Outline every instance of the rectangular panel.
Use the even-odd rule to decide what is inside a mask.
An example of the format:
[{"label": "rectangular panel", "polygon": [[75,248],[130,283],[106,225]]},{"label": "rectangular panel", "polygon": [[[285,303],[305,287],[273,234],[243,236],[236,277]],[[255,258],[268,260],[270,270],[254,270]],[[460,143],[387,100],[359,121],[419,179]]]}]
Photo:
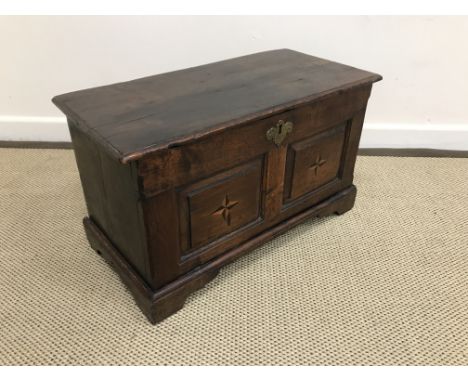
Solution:
[{"label": "rectangular panel", "polygon": [[322,133],[305,140],[300,141],[290,145],[288,152],[284,200],[287,202],[298,198],[314,191],[336,180],[339,181],[345,139],[346,127],[346,123],[343,123]]},{"label": "rectangular panel", "polygon": [[261,206],[262,162],[260,158],[246,164],[239,166],[193,184],[183,189],[180,193],[180,210],[182,250],[185,252],[199,248],[219,238],[244,227],[257,220],[260,216]]}]

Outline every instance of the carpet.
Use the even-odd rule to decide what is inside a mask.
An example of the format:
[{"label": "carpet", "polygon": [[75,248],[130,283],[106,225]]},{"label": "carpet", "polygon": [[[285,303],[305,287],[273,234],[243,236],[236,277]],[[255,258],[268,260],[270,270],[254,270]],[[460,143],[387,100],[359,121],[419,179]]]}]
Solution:
[{"label": "carpet", "polygon": [[81,222],[86,210],[72,150],[0,148],[0,365],[106,365],[110,364],[201,365],[468,365],[468,159],[428,158],[358,157],[355,179],[358,191],[355,208],[344,215],[309,220],[224,268],[213,282],[190,296],[182,310],[156,326],[149,324],[118,277],[87,244]]}]

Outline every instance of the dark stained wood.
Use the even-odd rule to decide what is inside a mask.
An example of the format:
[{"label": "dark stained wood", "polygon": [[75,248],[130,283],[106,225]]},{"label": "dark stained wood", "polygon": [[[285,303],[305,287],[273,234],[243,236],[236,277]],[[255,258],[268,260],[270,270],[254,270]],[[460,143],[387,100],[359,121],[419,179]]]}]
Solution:
[{"label": "dark stained wood", "polygon": [[342,157],[341,172],[341,180],[343,184],[352,184],[354,177],[354,169],[362,130],[364,121],[367,102],[364,107],[355,114],[353,118],[347,121],[347,128],[344,147],[344,152]]},{"label": "dark stained wood", "polygon": [[379,75],[286,49],[260,53],[174,72],[66,94],[54,97],[53,102],[78,125],[114,156],[124,162],[141,158],[143,154],[189,141],[195,137],[199,137],[263,117],[307,102],[314,101],[345,89],[381,80]]},{"label": "dark stained wood", "polygon": [[135,165],[121,165],[110,157],[107,153],[103,151],[85,134],[70,122],[69,126],[74,148],[75,155],[89,215],[93,220],[108,236],[111,241],[121,252],[126,254],[128,260],[138,271],[145,280],[151,280],[148,257],[146,255],[146,245],[144,231],[144,225],[141,207],[138,201],[139,197]]},{"label": "dark stained wood", "polygon": [[146,240],[148,248],[147,257],[150,262],[151,286],[156,289],[168,283],[177,277],[180,273],[179,259],[181,254],[180,237],[179,221],[177,212],[178,208],[177,196],[175,190],[168,190],[148,199],[142,201],[145,225],[146,227]]},{"label": "dark stained wood", "polygon": [[180,236],[187,249],[195,249],[220,237],[236,230],[254,221],[260,217],[260,205],[262,170],[262,161],[258,159],[245,165],[240,166],[194,184],[181,192],[181,205],[186,207],[181,209],[181,225],[187,226],[187,237]]},{"label": "dark stained wood", "polygon": [[129,288],[138,305],[145,315],[150,319],[151,311],[151,303],[154,293],[152,289],[143,279],[138,271],[130,263],[127,258],[117,249],[98,225],[90,218],[83,218],[83,224],[85,229],[86,235],[91,247],[108,262],[118,274],[122,280]]},{"label": "dark stained wood", "polygon": [[129,287],[142,310],[154,324],[182,307],[187,295],[213,278],[223,265],[308,217],[347,212],[353,205],[357,189],[352,185],[354,166],[367,104],[373,82],[381,78],[377,75],[287,50],[280,50],[250,56],[177,72],[69,94],[53,99],[67,115],[89,214],[84,225],[91,245],[107,259]]},{"label": "dark stained wood", "polygon": [[283,193],[285,200],[294,199],[325,185],[339,177],[341,171],[342,157],[344,149],[344,145],[346,122],[336,127],[328,130],[323,133],[305,140],[297,142],[291,145],[288,153],[290,166],[289,170],[291,174],[286,176],[289,182],[288,192]]},{"label": "dark stained wood", "polygon": [[282,146],[270,151],[267,158],[267,164],[265,178],[265,208],[264,206],[265,214],[265,219],[269,222],[274,220],[278,216],[281,211],[284,182],[285,162],[287,150],[287,146]]}]

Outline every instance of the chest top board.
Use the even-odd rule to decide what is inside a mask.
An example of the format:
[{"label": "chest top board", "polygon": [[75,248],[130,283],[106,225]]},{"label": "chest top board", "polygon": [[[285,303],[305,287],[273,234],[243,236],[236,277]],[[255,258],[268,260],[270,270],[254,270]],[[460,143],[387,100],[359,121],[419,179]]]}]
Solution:
[{"label": "chest top board", "polygon": [[107,259],[131,290],[139,306],[153,323],[162,320],[181,308],[188,294],[201,287],[214,277],[220,267],[309,217],[345,212],[353,206],[356,190],[352,182],[356,156],[367,104],[373,83],[383,79],[377,74],[287,49],[259,53],[177,71],[55,96],[53,101],[67,117],[89,216],[83,221],[91,247]]},{"label": "chest top board", "polygon": [[75,92],[56,97],[52,100],[61,110],[80,124],[114,156],[123,162],[140,158],[144,153],[171,146],[255,119],[304,103],[312,101],[344,89],[381,80],[379,75],[291,50],[284,49],[255,54],[178,71]]}]

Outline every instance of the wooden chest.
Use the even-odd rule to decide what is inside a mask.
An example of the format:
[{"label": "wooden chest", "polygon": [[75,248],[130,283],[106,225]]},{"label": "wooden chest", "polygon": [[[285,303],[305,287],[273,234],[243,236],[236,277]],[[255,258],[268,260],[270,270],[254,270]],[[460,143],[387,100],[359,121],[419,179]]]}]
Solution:
[{"label": "wooden chest", "polygon": [[141,309],[153,324],[181,309],[188,294],[208,283],[223,265],[306,219],[333,213],[341,214],[353,207],[356,191],[353,183],[353,171],[367,103],[373,83],[382,79],[379,75],[289,50],[274,50],[165,74],[56,96],[53,101],[67,116],[78,167],[89,214],[83,221],[90,245],[109,262],[129,288]]}]

